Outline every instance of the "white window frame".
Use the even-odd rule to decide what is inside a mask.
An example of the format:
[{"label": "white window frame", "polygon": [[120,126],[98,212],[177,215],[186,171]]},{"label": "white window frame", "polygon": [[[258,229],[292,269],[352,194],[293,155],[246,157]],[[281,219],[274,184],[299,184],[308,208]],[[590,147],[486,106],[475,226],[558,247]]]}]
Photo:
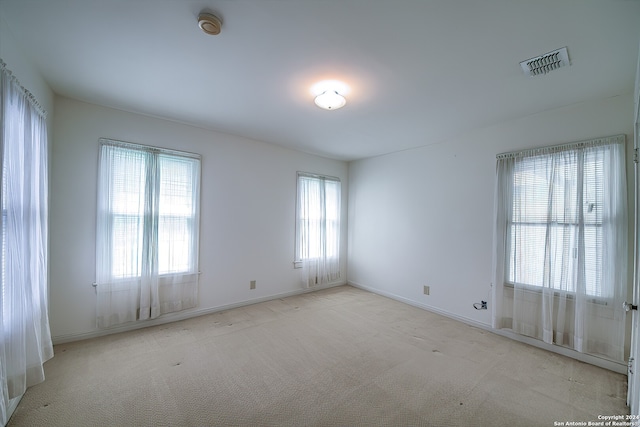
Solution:
[{"label": "white window frame", "polygon": [[[506,245],[504,265],[505,270],[504,275],[506,286],[511,287],[518,285],[524,287],[531,292],[540,292],[543,286],[535,283],[531,283],[515,282],[512,269],[514,267],[512,233],[513,227],[518,224],[533,225],[539,224],[542,227],[547,227],[548,224],[560,227],[571,227],[578,228],[578,224],[574,222],[569,222],[560,220],[533,223],[529,221],[517,221],[513,219],[515,215],[510,215],[511,219],[506,225]],[[591,278],[587,277],[587,280],[593,279],[593,289],[588,288],[586,294],[591,298],[591,302],[606,305],[610,299],[610,290],[603,289],[602,278],[601,276]],[[539,149],[542,157],[544,149],[550,152],[567,150],[574,146],[581,149],[581,144],[586,144],[589,142],[584,142],[548,147]],[[596,228],[601,234],[603,225],[602,218],[592,221],[585,218],[584,223],[585,229],[590,228]],[[512,210],[516,208],[515,194],[517,186],[516,181],[518,178],[515,170],[512,177],[512,181],[514,195],[513,196],[514,200]],[[600,265],[603,261],[602,258],[602,247],[595,247],[596,256],[600,256]],[[569,298],[573,298],[575,294],[575,289],[571,290],[562,290]],[[581,186],[587,186],[585,182],[586,178],[584,174],[576,178],[578,181],[582,180]],[[603,207],[596,204],[593,208],[597,210]],[[557,294],[561,289],[554,286]],[[578,248],[572,248],[573,252],[577,252]],[[595,167],[596,170],[602,170],[602,167]],[[597,274],[602,274],[600,269]],[[576,171],[576,176],[580,172]],[[573,258],[577,258],[576,254]],[[597,265],[593,266],[597,269]],[[616,215],[621,214],[616,212]]]},{"label": "white window frame", "polygon": [[[341,211],[342,184],[340,179],[332,176],[303,172],[297,172],[296,185],[296,195],[295,235],[294,256],[294,268],[303,268],[305,261],[311,261],[321,259],[323,265],[328,261],[339,264],[340,258]],[[332,236],[325,236],[325,240],[324,245],[329,244],[334,248],[327,253],[321,255],[317,258],[313,257],[305,258],[302,255],[303,249],[301,241],[302,237],[301,222],[302,224],[301,211],[301,179],[317,180],[327,190],[326,183],[337,184],[338,188],[338,193],[336,199],[331,202],[329,209],[317,214],[323,218],[327,215],[335,216],[335,218],[326,220],[326,224],[332,232]],[[335,271],[329,275],[329,277],[336,277]],[[323,276],[325,275],[322,271],[319,275]]]},{"label": "white window frame", "polygon": [[[96,246],[97,326],[101,329],[132,321],[154,319],[163,314],[180,311],[196,307],[198,303],[200,191],[201,156],[195,154],[101,138],[98,174]],[[162,215],[182,212],[193,216],[186,227],[178,222],[162,222]],[[189,253],[184,264],[189,267],[168,271],[167,266],[175,267],[176,259],[180,261],[185,257],[181,255],[175,258],[173,253]],[[120,214],[132,214],[133,221],[116,223],[113,216],[116,212]],[[167,156],[171,163],[181,159],[185,162],[184,168],[177,164],[164,168]],[[122,266],[119,271],[113,265],[119,261]],[[130,158],[126,151],[119,153],[119,149],[132,151]],[[179,190],[190,187],[191,192]],[[191,226],[189,237],[184,237]],[[163,263],[163,254],[168,263]],[[116,192],[121,197],[113,197]]]},{"label": "white window frame", "polygon": [[[199,226],[199,200],[200,196],[199,173],[200,166],[198,164],[198,182],[192,190],[198,192],[191,196],[197,198],[196,207],[191,215],[185,216],[190,232],[189,237],[191,241],[189,244],[190,249],[188,267],[180,270],[168,271],[160,265],[161,260],[158,260],[158,273],[159,277],[190,274],[197,274],[198,270]],[[101,138],[99,141],[101,150],[103,145],[109,145],[128,150],[151,153],[155,156],[161,156],[178,159],[188,159],[200,162],[201,158],[199,155],[181,151],[173,150],[138,144]],[[137,274],[131,275],[115,275],[114,264],[111,264],[111,281],[127,281],[140,278],[143,266],[139,266]],[[108,215],[112,218],[127,216],[127,213],[122,213],[110,212]],[[160,251],[158,243],[152,248],[140,248],[140,250],[149,250]],[[113,240],[109,246],[116,245]],[[159,218],[163,216],[158,213]],[[99,171],[100,174],[106,171]],[[144,187],[142,191],[147,191]],[[111,250],[116,250],[112,246]],[[144,217],[140,220],[145,221]]]}]

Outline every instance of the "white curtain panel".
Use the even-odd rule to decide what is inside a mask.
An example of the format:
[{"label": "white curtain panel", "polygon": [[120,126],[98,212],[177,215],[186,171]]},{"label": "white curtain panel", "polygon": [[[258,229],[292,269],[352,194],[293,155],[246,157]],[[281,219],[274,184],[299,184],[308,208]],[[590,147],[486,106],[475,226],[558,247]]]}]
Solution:
[{"label": "white curtain panel", "polygon": [[11,400],[22,395],[28,387],[44,380],[43,363],[54,355],[48,320],[47,275],[48,208],[47,203],[47,133],[44,113],[31,94],[23,88],[0,61],[1,80],[0,85],[0,151],[2,158],[2,191],[1,195],[2,215],[2,263],[0,317],[0,384],[2,395],[0,402],[0,422],[7,423]]},{"label": "white curtain panel", "polygon": [[577,351],[624,361],[625,313],[621,305],[627,295],[628,269],[628,236],[627,197],[624,135],[555,147],[498,155],[496,186],[496,228],[494,268],[494,306],[493,327],[510,328],[516,333],[540,339],[547,343],[569,347]]},{"label": "white curtain panel", "polygon": [[99,171],[96,263],[97,303],[97,325],[102,328],[138,320],[153,319],[163,314],[197,306],[198,272],[200,156],[109,140],[101,140]]},{"label": "white curtain panel", "polygon": [[312,175],[307,175],[300,173],[298,177],[298,193],[296,259],[303,264],[301,274],[303,285],[308,287],[332,282],[340,278],[340,261],[339,256],[340,234],[340,213],[341,183],[338,179]]}]

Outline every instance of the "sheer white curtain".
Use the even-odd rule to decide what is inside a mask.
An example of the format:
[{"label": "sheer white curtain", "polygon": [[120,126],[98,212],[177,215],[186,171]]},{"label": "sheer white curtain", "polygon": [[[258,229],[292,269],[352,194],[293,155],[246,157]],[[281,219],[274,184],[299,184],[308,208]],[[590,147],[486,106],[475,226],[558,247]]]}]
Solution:
[{"label": "sheer white curtain", "polygon": [[28,387],[44,380],[43,363],[53,356],[48,317],[47,274],[48,203],[47,188],[47,133],[44,113],[30,93],[23,89],[0,60],[0,130],[0,151],[2,158],[2,191],[1,195],[2,215],[2,267],[0,303],[0,386],[3,395],[0,404],[0,422],[6,423],[11,400],[22,395]]},{"label": "sheer white curtain", "polygon": [[96,267],[98,301],[97,310],[98,327],[107,327],[131,321],[155,318],[163,314],[197,306],[199,226],[200,156],[110,140],[101,140],[99,167]]},{"label": "sheer white curtain", "polygon": [[497,165],[496,196],[495,280],[493,327],[510,328],[515,332],[586,353],[603,356],[623,362],[625,317],[622,305],[627,293],[628,269],[627,198],[624,135],[555,147],[498,155]]},{"label": "sheer white curtain", "polygon": [[339,256],[340,234],[340,215],[341,183],[337,178],[333,178],[308,174],[298,173],[296,261],[302,263],[302,281],[305,286],[314,286],[320,284],[329,283],[340,278],[340,261]]}]

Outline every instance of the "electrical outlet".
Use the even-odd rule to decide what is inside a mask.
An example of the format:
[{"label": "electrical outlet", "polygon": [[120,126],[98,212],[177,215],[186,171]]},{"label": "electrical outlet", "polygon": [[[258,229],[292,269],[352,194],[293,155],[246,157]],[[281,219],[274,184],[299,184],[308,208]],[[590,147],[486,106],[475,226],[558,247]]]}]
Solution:
[{"label": "electrical outlet", "polygon": [[428,286],[424,286],[423,293],[426,295],[430,295],[430,287]]},{"label": "electrical outlet", "polygon": [[250,290],[256,289],[256,280],[252,280],[251,282],[250,280]]},{"label": "electrical outlet", "polygon": [[481,309],[487,309],[487,301],[481,301]]}]

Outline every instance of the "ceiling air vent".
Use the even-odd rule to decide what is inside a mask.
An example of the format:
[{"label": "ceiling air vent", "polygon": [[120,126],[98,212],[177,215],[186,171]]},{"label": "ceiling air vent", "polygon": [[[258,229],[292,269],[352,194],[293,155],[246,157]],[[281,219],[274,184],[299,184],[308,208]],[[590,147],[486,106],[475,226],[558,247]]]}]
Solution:
[{"label": "ceiling air vent", "polygon": [[570,65],[568,53],[566,47],[564,47],[554,51],[521,62],[520,64],[525,75],[530,76],[543,75],[549,73],[549,72],[564,66]]}]

